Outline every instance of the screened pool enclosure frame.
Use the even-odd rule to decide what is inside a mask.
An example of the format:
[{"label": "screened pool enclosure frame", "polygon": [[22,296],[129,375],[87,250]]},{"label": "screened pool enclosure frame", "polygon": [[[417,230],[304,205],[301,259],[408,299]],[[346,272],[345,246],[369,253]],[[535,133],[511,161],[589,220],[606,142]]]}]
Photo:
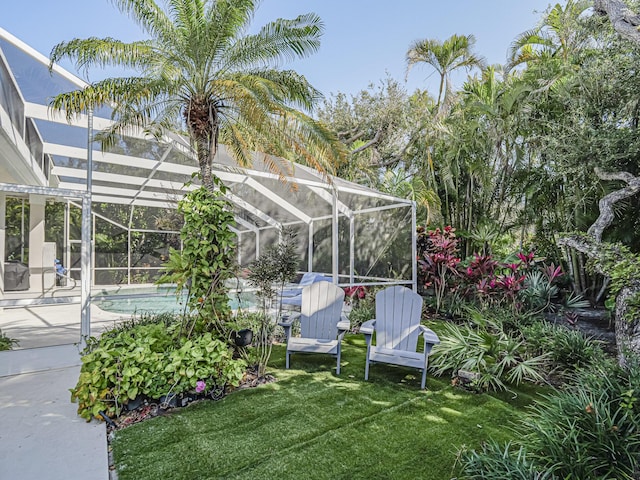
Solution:
[{"label": "screened pool enclosure frame", "polygon": [[[64,113],[51,111],[47,103],[55,94],[87,86],[84,82],[58,65],[49,70],[49,59],[0,28],[0,194],[25,198],[36,193],[65,203],[64,240],[58,251],[73,275],[82,280],[82,290],[90,303],[89,287],[104,283],[134,283],[135,263],[132,239],[144,235],[178,235],[180,225],[159,226],[163,213],[173,210],[186,191],[198,187],[189,183],[198,167],[186,138],[168,132],[159,142],[140,132],[132,132],[106,152],[89,136],[110,126],[109,109],[104,109],[66,121]],[[238,239],[238,264],[247,266],[279,238],[284,228],[294,230],[298,240],[301,271],[318,271],[332,276],[334,283],[341,285],[405,284],[416,288],[416,204],[409,200],[395,197],[334,177],[326,177],[313,169],[265,154],[254,153],[251,168],[240,168],[222,144],[214,160],[213,171],[229,189],[226,197],[237,221],[233,229]],[[99,238],[108,237],[101,229],[117,228],[127,235],[126,257],[119,255],[117,264],[102,264]],[[82,239],[73,238],[69,226],[75,207],[82,212]],[[151,280],[162,265],[144,260]],[[8,304],[0,294],[0,307]],[[137,224],[138,219],[146,219],[144,224]],[[83,252],[78,256],[77,244]]]}]

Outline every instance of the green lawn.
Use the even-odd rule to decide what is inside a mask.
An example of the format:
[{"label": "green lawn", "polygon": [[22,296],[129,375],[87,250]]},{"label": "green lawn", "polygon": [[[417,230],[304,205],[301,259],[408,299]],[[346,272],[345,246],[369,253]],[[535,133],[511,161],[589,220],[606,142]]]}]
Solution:
[{"label": "green lawn", "polygon": [[372,365],[369,383],[363,380],[365,351],[361,336],[350,336],[344,346],[341,376],[335,376],[335,360],[327,356],[292,356],[292,370],[284,370],[284,349],[280,345],[274,348],[271,372],[279,379],[275,383],[235,392],[218,402],[201,402],[164,417],[158,417],[117,432],[112,446],[120,480],[195,479],[285,479],[289,478],[402,479],[451,479],[457,449],[462,445],[476,447],[490,437],[503,441],[514,436],[509,427],[532,399],[532,394],[519,391],[515,401],[513,392],[494,395],[476,395],[451,388],[448,379],[427,378],[427,392],[418,390],[420,380],[417,370]]}]

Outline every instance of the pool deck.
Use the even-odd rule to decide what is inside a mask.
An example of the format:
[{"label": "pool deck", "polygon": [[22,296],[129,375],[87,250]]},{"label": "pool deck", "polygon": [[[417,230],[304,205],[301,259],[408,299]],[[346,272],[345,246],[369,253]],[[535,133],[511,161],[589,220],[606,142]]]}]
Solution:
[{"label": "pool deck", "polygon": [[[62,304],[11,308],[4,308],[0,313],[0,331],[9,337],[18,340],[19,344],[16,348],[23,349],[60,345],[80,342],[81,305],[77,304]],[[106,328],[112,327],[117,321],[128,316],[106,312],[92,304],[91,309],[91,335],[98,335]]]},{"label": "pool deck", "polygon": [[[0,457],[0,479],[43,480],[109,480],[106,428],[103,422],[93,421],[88,423],[77,415],[77,405],[71,403],[69,389],[76,384],[80,370],[80,340],[81,306],[77,304],[59,304],[0,309],[0,330],[6,335],[19,341],[18,347],[11,351],[0,351]],[[117,314],[103,311],[95,305],[91,305],[91,335],[96,336],[119,320],[130,318],[132,314]],[[28,299],[39,297],[27,292],[5,294],[4,299]],[[56,294],[75,296],[80,295],[76,289]],[[102,295],[104,288],[94,289],[93,295]],[[127,287],[123,287],[121,293],[126,293]]]}]

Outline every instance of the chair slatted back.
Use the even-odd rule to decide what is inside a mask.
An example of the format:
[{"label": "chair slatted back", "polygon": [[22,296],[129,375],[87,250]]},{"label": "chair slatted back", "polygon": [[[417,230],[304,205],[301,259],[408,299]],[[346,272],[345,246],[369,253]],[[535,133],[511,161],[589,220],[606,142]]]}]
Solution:
[{"label": "chair slatted back", "polygon": [[376,347],[416,352],[423,301],[422,297],[408,288],[400,286],[395,286],[384,289],[377,293],[375,302],[376,308]]},{"label": "chair slatted back", "polygon": [[301,315],[300,319],[301,329],[301,336],[305,338],[327,339],[331,340],[336,338],[338,333],[337,324],[340,321],[344,298],[344,290],[341,288],[329,282],[322,281],[308,286],[303,289],[302,294]]}]

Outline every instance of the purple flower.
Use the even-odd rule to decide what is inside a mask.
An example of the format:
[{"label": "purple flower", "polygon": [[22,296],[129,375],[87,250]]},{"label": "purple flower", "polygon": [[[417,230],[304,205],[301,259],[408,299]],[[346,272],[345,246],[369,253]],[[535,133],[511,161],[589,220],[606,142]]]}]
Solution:
[{"label": "purple flower", "polygon": [[198,380],[196,384],[196,388],[195,389],[196,393],[200,393],[204,391],[206,388],[206,384],[204,381],[200,380]]}]

